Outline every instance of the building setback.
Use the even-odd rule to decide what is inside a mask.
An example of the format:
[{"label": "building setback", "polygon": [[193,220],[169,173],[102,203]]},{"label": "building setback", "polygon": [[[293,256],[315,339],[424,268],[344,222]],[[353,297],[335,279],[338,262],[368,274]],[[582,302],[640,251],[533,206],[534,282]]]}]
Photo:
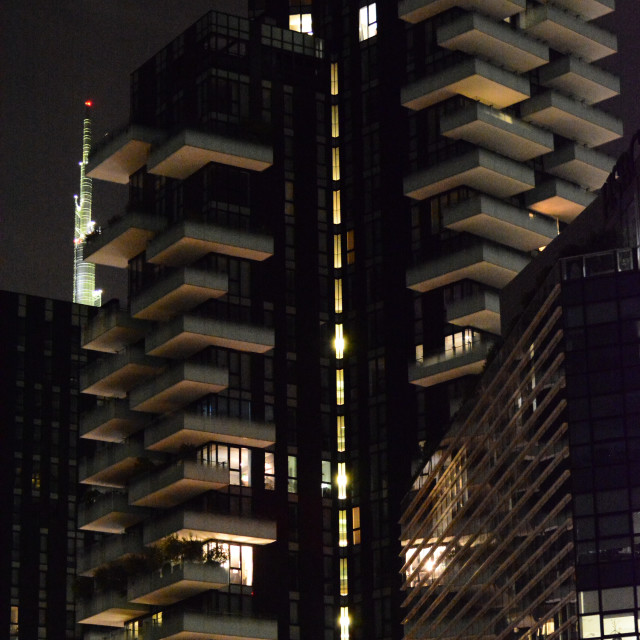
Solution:
[{"label": "building setback", "polygon": [[576,225],[549,247],[549,253],[523,271],[509,288],[511,332],[482,379],[476,398],[463,410],[417,476],[402,518],[406,616],[404,638],[577,638],[636,637],[639,606],[637,544],[640,525],[638,438],[640,371],[640,280],[637,169],[634,159],[637,135],[631,149],[618,164],[604,194]]},{"label": "building setback", "polygon": [[82,536],[76,529],[78,393],[78,374],[85,357],[80,348],[80,328],[85,312],[81,306],[67,302],[3,291],[0,296],[0,422],[2,429],[0,452],[0,512],[2,516],[0,528],[0,575],[0,626],[3,637],[24,640],[47,638],[74,639],[74,586],[77,539]]},{"label": "building setback", "polygon": [[[521,1],[360,3],[339,1],[300,5],[274,0],[261,9],[250,2],[245,18],[210,12],[131,75],[131,120],[92,151],[86,176],[129,185],[129,202],[108,226],[87,239],[85,260],[128,270],[129,301],[105,306],[86,327],[84,346],[102,354],[85,372],[81,390],[98,398],[98,409],[83,418],[81,434],[95,450],[80,469],[80,482],[92,487],[79,518],[81,529],[109,534],[84,551],[80,569],[95,590],[80,608],[82,625],[126,626],[131,634],[143,629],[159,640],[179,631],[193,635],[194,614],[205,633],[233,618],[246,638],[401,638],[400,506],[422,446],[434,445],[481,370],[501,325],[496,293],[593,198],[614,163],[594,148],[621,135],[621,124],[594,104],[618,93],[618,80],[591,63],[616,51],[615,37],[590,21],[614,9],[610,0],[548,4]],[[227,554],[227,580],[190,580],[149,566],[149,549],[165,548],[173,535],[198,538],[207,551]],[[151,580],[177,581],[182,587],[139,586],[143,564]],[[190,571],[174,553],[169,564]]]}]

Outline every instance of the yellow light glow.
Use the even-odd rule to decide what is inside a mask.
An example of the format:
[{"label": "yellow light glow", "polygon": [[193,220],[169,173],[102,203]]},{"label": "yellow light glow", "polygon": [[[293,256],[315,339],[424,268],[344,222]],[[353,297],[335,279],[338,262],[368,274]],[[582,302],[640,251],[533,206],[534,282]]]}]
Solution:
[{"label": "yellow light glow", "polygon": [[344,357],[344,353],[345,341],[343,333],[343,324],[337,324],[335,330],[335,338],[334,343],[336,354],[336,359],[341,359]]},{"label": "yellow light glow", "polygon": [[340,607],[340,616],[339,620],[341,632],[340,636],[341,640],[349,640],[349,628],[350,624],[349,615],[349,611],[348,607]]},{"label": "yellow light glow", "polygon": [[338,464],[337,487],[338,485],[338,499],[344,500],[347,497],[346,492],[348,481],[346,470],[346,463],[340,462]]}]

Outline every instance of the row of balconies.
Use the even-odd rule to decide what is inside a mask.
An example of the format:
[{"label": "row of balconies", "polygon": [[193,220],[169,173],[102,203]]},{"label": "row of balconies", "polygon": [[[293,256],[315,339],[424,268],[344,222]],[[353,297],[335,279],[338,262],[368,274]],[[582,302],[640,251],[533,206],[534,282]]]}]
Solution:
[{"label": "row of balconies", "polygon": [[210,162],[216,162],[255,171],[263,171],[273,164],[273,149],[265,144],[236,137],[232,138],[215,133],[186,128],[167,139],[162,133],[143,126],[133,124],[129,126],[117,134],[97,151],[91,155],[87,171],[88,177],[124,184],[127,184],[131,175],[146,165],[148,173],[178,179],[185,179]]},{"label": "row of balconies", "polygon": [[145,250],[148,262],[172,267],[183,267],[212,252],[261,262],[273,254],[273,239],[266,235],[255,231],[232,228],[217,223],[204,221],[183,220],[166,228],[164,219],[136,210],[127,213],[99,232],[89,237],[85,249],[85,259],[90,262],[113,267],[125,268],[131,259]]}]

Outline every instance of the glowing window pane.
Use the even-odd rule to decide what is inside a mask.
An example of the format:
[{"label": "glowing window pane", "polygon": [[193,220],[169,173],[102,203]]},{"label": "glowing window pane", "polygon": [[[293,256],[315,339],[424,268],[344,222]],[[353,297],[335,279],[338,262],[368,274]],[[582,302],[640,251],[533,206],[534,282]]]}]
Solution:
[{"label": "glowing window pane", "polygon": [[341,368],[336,371],[336,401],[337,405],[344,405],[344,372]]},{"label": "glowing window pane", "polygon": [[311,13],[300,13],[298,14],[294,14],[289,16],[289,29],[295,31],[304,33],[312,35],[312,17]]},{"label": "glowing window pane", "polygon": [[335,313],[342,313],[343,309],[342,281],[341,279],[335,279],[335,289],[334,293],[335,299]]},{"label": "glowing window pane", "polygon": [[338,105],[332,105],[331,109],[332,131],[332,137],[336,138],[339,137],[339,110]]},{"label": "glowing window pane", "polygon": [[331,77],[331,95],[338,95],[338,63],[331,63],[331,69],[330,73]]},{"label": "glowing window pane", "polygon": [[332,150],[332,180],[336,181],[340,180],[340,167],[339,148],[335,146]]},{"label": "glowing window pane", "polygon": [[341,640],[349,640],[349,628],[350,624],[349,619],[349,611],[348,607],[340,607],[340,626],[341,634],[340,636]]},{"label": "glowing window pane", "polygon": [[346,463],[342,462],[338,464],[338,474],[337,478],[338,492],[338,499],[346,499],[347,478],[346,469]]},{"label": "glowing window pane", "polygon": [[345,342],[343,332],[343,324],[337,324],[335,332],[335,343],[336,359],[342,359],[344,355],[344,350]]},{"label": "glowing window pane", "polygon": [[339,531],[339,546],[346,547],[348,543],[347,538],[347,510],[340,510],[339,513],[338,529]]},{"label": "glowing window pane", "polygon": [[345,426],[345,416],[337,416],[337,448],[338,452],[344,452],[345,450],[346,431]]},{"label": "glowing window pane", "polygon": [[341,224],[341,206],[340,191],[338,190],[333,192],[333,224]]},{"label": "glowing window pane", "polygon": [[377,18],[376,3],[372,3],[367,6],[360,8],[359,15],[359,40],[362,41],[369,39],[377,34]]},{"label": "glowing window pane", "polygon": [[334,237],[334,268],[338,269],[342,267],[341,239],[341,234],[335,234]]}]

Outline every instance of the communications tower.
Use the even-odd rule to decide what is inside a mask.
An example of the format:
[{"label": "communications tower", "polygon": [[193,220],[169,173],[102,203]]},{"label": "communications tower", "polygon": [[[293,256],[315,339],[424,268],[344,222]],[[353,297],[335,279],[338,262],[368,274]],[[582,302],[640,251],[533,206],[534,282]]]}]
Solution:
[{"label": "communications tower", "polygon": [[92,179],[85,175],[85,169],[88,161],[91,144],[91,124],[90,111],[92,103],[89,99],[85,104],[85,115],[83,123],[83,155],[80,163],[80,194],[75,196],[74,262],[73,302],[94,306],[101,306],[101,290],[95,288],[95,264],[83,261],[84,245],[86,236],[93,231],[95,222],[91,220]]}]

